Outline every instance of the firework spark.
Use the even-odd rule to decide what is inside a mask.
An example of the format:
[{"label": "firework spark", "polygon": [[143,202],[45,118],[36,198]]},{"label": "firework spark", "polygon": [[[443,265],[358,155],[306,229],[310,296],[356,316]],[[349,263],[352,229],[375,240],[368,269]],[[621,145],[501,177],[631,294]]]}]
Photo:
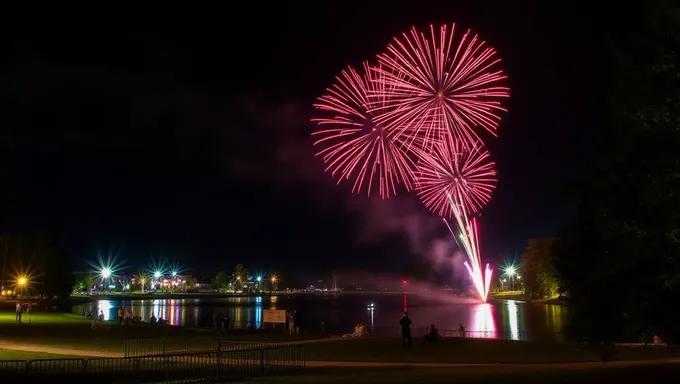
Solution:
[{"label": "firework spark", "polygon": [[374,105],[380,105],[382,110],[387,110],[387,97],[391,92],[385,82],[378,80],[378,71],[372,71],[366,62],[363,66],[364,73],[359,73],[350,66],[336,77],[336,82],[323,96],[319,97],[314,105],[318,113],[312,120],[319,127],[312,135],[318,137],[313,145],[323,147],[317,154],[326,163],[326,171],[330,171],[339,184],[343,180],[353,180],[353,193],[361,193],[364,189],[369,196],[376,186],[381,197],[388,198],[396,193],[396,184],[402,184],[410,191],[413,187],[415,163],[401,143],[383,125],[376,122],[376,115],[368,110],[369,95],[377,95],[373,100]]},{"label": "firework spark", "polygon": [[374,69],[390,93],[386,95],[376,94],[376,97],[387,98],[387,104],[371,103],[371,111],[380,113],[376,122],[394,130],[404,136],[403,141],[420,141],[427,146],[447,135],[470,144],[479,141],[477,126],[495,135],[500,119],[500,113],[505,111],[500,101],[509,97],[509,88],[503,85],[506,75],[499,67],[501,61],[495,50],[469,31],[455,36],[455,24],[441,26],[437,29],[431,24],[428,34],[420,32],[414,27],[409,32],[394,38],[387,48],[387,53],[378,55],[380,66]]},{"label": "firework spark", "polygon": [[445,140],[434,145],[433,149],[427,156],[423,156],[418,164],[417,173],[418,181],[416,190],[424,205],[433,212],[443,217],[453,217],[455,213],[450,203],[449,196],[454,196],[465,208],[467,212],[474,213],[478,211],[489,201],[496,182],[495,164],[490,160],[488,151],[478,142],[470,146],[463,145],[461,141],[451,140]]}]

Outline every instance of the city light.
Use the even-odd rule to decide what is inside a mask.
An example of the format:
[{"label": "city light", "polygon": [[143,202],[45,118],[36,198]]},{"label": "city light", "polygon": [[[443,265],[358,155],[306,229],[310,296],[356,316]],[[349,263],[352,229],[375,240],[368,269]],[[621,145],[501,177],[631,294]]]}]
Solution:
[{"label": "city light", "polygon": [[17,284],[20,286],[25,286],[27,283],[27,278],[23,277],[21,277],[17,279]]},{"label": "city light", "polygon": [[177,276],[177,272],[176,271],[172,271],[171,274],[173,277]]},{"label": "city light", "polygon": [[153,277],[157,279],[161,277],[162,273],[159,271],[155,271],[153,275],[155,276]]},{"label": "city light", "polygon": [[257,276],[256,279],[256,280],[259,284],[262,280],[262,277],[261,276]]},{"label": "city light", "polygon": [[100,272],[100,276],[104,279],[109,279],[107,278],[111,277],[112,273],[111,269],[107,267],[103,267]]}]

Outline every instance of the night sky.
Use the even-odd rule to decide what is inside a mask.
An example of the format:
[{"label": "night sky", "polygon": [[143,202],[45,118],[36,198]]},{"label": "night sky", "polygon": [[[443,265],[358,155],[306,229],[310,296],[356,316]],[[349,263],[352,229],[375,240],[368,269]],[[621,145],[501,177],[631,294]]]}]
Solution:
[{"label": "night sky", "polygon": [[312,102],[346,65],[357,65],[384,49],[391,37],[416,25],[426,27],[431,22],[455,22],[473,30],[500,51],[513,93],[497,139],[486,141],[498,168],[499,184],[481,219],[483,256],[496,261],[521,254],[527,238],[554,235],[570,209],[560,190],[564,182],[576,173],[575,164],[596,136],[603,118],[608,74],[603,31],[613,23],[622,23],[620,13],[583,7],[576,2],[527,2],[445,1],[410,1],[236,2],[220,7],[159,7],[64,8],[60,3],[15,13],[8,41],[11,54],[2,63],[2,168],[1,231],[49,231],[59,234],[78,260],[93,259],[97,252],[117,251],[128,264],[140,264],[152,257],[175,259],[194,271],[209,273],[217,268],[230,269],[239,262],[260,270],[292,269],[312,272],[358,269],[393,273],[415,259],[451,256],[454,246],[441,221],[424,209],[415,194],[403,192],[388,202],[350,194],[351,184],[336,186],[314,155],[310,137]]}]

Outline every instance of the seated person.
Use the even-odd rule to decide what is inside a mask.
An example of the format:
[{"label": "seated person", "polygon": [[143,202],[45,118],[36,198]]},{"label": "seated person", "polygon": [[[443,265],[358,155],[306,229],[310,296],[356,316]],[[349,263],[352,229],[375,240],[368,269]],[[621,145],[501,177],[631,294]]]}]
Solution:
[{"label": "seated person", "polygon": [[343,337],[346,338],[355,337],[359,337],[359,332],[360,324],[362,323],[357,322],[355,325],[354,330],[352,333],[344,334]]},{"label": "seated person", "polygon": [[358,323],[358,324],[355,331],[356,337],[365,337],[369,336],[369,335],[364,324],[362,323]]},{"label": "seated person", "polygon": [[658,346],[662,346],[665,345],[662,339],[657,335],[656,334],[653,338],[653,341],[654,345]]},{"label": "seated person", "polygon": [[155,315],[153,313],[150,319],[150,324],[155,324],[157,323],[157,319]]},{"label": "seated person", "polygon": [[433,323],[425,336],[424,335],[423,341],[438,341],[440,338],[440,336],[434,324]]}]

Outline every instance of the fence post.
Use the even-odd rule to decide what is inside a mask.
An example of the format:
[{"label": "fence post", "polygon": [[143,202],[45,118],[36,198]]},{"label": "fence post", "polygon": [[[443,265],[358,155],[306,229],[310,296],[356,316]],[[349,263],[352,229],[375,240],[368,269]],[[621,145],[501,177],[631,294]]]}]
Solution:
[{"label": "fence post", "polygon": [[[218,348],[217,357],[217,364],[216,381],[220,382],[222,365],[221,362],[221,353]],[[218,342],[219,344],[219,341]]]},{"label": "fence post", "polygon": [[260,366],[261,370],[260,374],[264,375],[265,373],[265,350],[266,349],[262,348],[260,350]]}]

